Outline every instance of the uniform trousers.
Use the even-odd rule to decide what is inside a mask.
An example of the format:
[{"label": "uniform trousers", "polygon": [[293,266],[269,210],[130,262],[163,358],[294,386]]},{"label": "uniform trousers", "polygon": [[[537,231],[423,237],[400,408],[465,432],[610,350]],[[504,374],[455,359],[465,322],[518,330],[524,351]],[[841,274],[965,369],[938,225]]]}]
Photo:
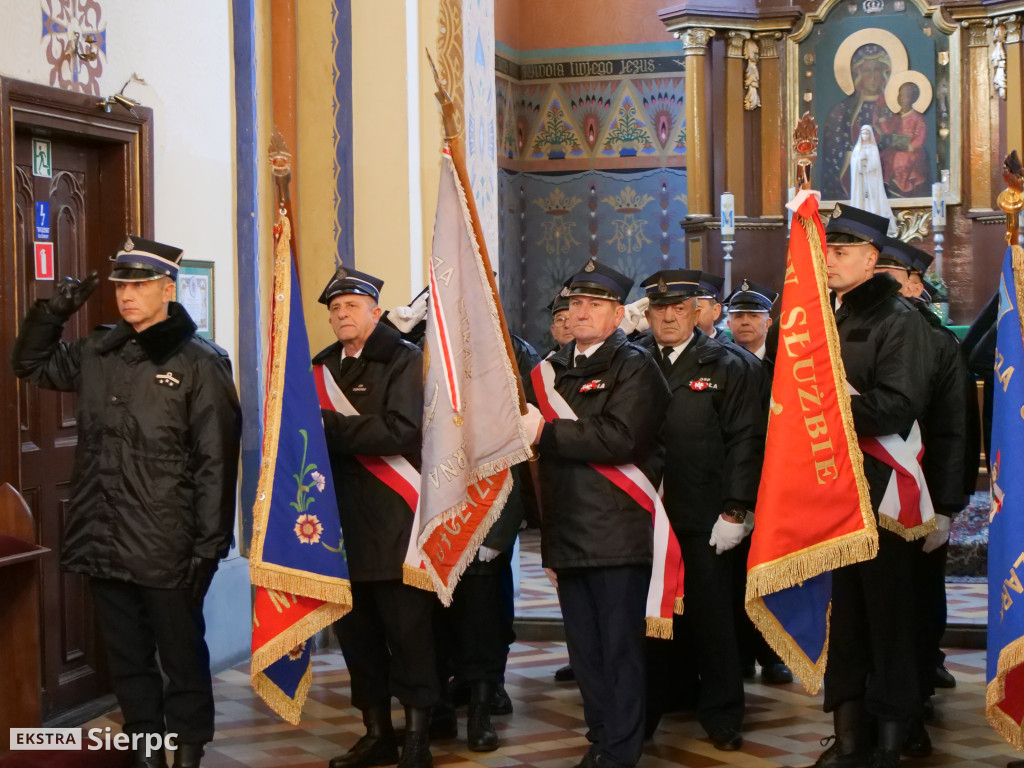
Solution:
[{"label": "uniform trousers", "polygon": [[734,569],[733,589],[734,593],[733,604],[734,618],[737,634],[738,650],[741,668],[748,668],[753,666],[755,660],[763,668],[782,663],[781,658],[770,646],[755,626],[747,613],[745,608],[747,564],[752,539],[748,535],[736,548],[732,558]]},{"label": "uniform trousers", "polygon": [[917,597],[915,604],[917,611],[917,628],[920,641],[919,666],[919,681],[922,701],[935,693],[934,683],[936,669],[944,663],[945,655],[940,647],[946,627],[947,612],[945,577],[948,543],[927,554],[919,548],[916,552],[918,562],[915,572],[917,579]]},{"label": "uniform trousers", "polygon": [[867,712],[882,720],[904,720],[922,715],[918,668],[919,638],[916,628],[915,590],[915,569],[919,561],[920,542],[907,542],[899,536],[879,527],[878,532],[879,543],[877,556],[870,560],[841,568],[832,572],[832,602],[829,638],[829,657],[824,679],[824,711],[829,712],[842,702],[863,699]]},{"label": "uniform trousers", "polygon": [[438,601],[434,593],[406,585],[400,579],[352,583],[353,609],[333,625],[350,672],[352,704],[362,711],[374,708],[390,707],[391,696],[395,697],[405,706],[421,709],[433,707],[439,701],[439,684],[436,668],[432,622],[433,612]]},{"label": "uniform trousers", "polygon": [[445,684],[451,673],[459,683],[485,682],[497,685],[502,679],[509,646],[515,638],[511,617],[507,613],[504,599],[503,570],[511,569],[509,555],[503,553],[489,563],[474,562],[463,575],[455,589],[451,606],[437,609],[437,637],[439,656],[438,666]]},{"label": "uniform trousers", "polygon": [[[201,606],[194,605],[190,590],[149,588],[119,580],[92,578],[91,583],[92,595],[105,644],[112,686],[123,714],[125,733],[176,733],[179,743],[201,744],[212,741],[214,733],[214,710],[209,653],[204,637],[205,625]],[[165,688],[161,670],[168,680]]]},{"label": "uniform trousers", "polygon": [[692,650],[699,679],[697,713],[698,720],[708,733],[721,728],[741,729],[744,709],[744,693],[734,616],[734,581],[736,551],[727,551],[719,555],[708,543],[708,534],[677,534],[684,564],[684,612],[681,619],[688,646]]},{"label": "uniform trousers", "polygon": [[624,566],[566,569],[557,570],[559,595],[570,661],[581,692],[591,754],[600,757],[609,765],[630,768],[636,764],[642,753],[645,710],[645,605],[651,566],[628,565]]}]

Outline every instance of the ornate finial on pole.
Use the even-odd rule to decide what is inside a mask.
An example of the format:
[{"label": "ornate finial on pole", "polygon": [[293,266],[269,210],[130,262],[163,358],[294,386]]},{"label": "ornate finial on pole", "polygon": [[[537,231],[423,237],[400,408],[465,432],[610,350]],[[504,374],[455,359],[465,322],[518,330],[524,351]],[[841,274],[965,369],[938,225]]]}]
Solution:
[{"label": "ornate finial on pole", "polygon": [[1006,244],[1013,246],[1018,245],[1019,235],[1019,213],[1024,207],[1024,171],[1017,150],[1012,150],[1005,159],[1003,166],[1003,177],[1009,186],[997,196],[997,205],[1006,213]]},{"label": "ornate finial on pole", "polygon": [[818,131],[816,123],[808,110],[803,115],[794,131],[792,147],[797,168],[797,189],[810,189],[810,179],[812,162],[817,159]]},{"label": "ornate finial on pole", "polygon": [[437,90],[435,94],[441,108],[445,136],[445,140],[449,141],[457,136],[459,132],[456,127],[455,112],[455,105],[441,82],[438,71],[428,51],[427,50],[426,54],[432,70]]},{"label": "ornate finial on pole", "polygon": [[277,190],[279,207],[283,209],[290,200],[289,188],[291,177],[291,168],[292,156],[288,151],[286,143],[281,132],[275,126],[268,151],[272,172]]}]

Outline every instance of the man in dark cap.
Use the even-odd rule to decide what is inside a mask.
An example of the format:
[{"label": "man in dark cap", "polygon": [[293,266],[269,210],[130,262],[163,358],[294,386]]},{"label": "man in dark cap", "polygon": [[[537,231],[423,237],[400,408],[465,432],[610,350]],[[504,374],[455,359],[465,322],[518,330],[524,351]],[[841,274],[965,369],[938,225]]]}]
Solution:
[{"label": "man in dark cap", "polygon": [[646,314],[651,327],[648,347],[660,363],[672,394],[661,428],[661,442],[665,450],[664,502],[685,563],[686,610],[679,622],[688,646],[693,649],[699,681],[697,717],[717,749],[731,751],[741,748],[744,694],[733,609],[734,550],[749,533],[748,516],[754,508],[763,458],[765,424],[759,394],[760,382],[747,365],[697,327],[700,271],[677,269],[657,272],[642,283],[650,303]]},{"label": "man in dark cap", "polygon": [[[403,584],[403,565],[412,532],[413,515],[392,475],[373,471],[381,462],[365,461],[366,457],[389,457],[419,475],[423,400],[421,351],[390,326],[380,322],[379,292],[384,282],[366,273],[340,267],[317,300],[329,309],[329,322],[338,340],[314,357],[312,363],[323,365],[349,405],[344,412],[323,408],[322,413],[344,537],[353,596],[353,610],[334,625],[351,677],[352,702],[362,713],[366,734],[346,753],[330,760],[330,768],[357,768],[398,763],[403,768],[422,768],[431,764],[429,745],[429,713],[440,697],[432,630],[433,612],[437,602],[434,593]],[[405,706],[406,728],[401,760],[391,720],[391,696],[395,697]]]},{"label": "man in dark cap", "polygon": [[[964,478],[963,464],[967,449],[967,416],[972,397],[976,397],[959,341],[917,294],[910,278],[914,271],[923,272],[932,261],[931,255],[904,241],[888,237],[883,244],[874,273],[887,273],[900,283],[902,292],[929,325],[928,343],[934,358],[934,365],[929,377],[928,405],[920,420],[924,450],[922,466],[937,518],[938,529],[925,538],[915,573],[918,578],[917,622],[921,640],[920,681],[923,701],[929,699],[936,687],[954,687],[955,681],[944,666],[945,655],[939,647],[946,623],[945,565],[951,521],[966,505],[972,478]],[[905,754],[916,758],[931,754],[931,743],[921,718],[911,723]]]},{"label": "man in dark cap", "polygon": [[[762,416],[766,426],[768,405],[774,370],[774,351],[768,348],[769,332],[772,327],[771,311],[780,294],[767,287],[744,278],[726,300],[728,326],[736,344],[759,360],[763,376],[760,390],[763,402]],[[746,565],[751,540],[747,538],[738,546],[734,562],[736,566],[734,604],[742,665],[746,676],[753,676],[755,659],[761,666],[761,681],[766,684],[778,685],[792,683],[792,673],[755,627],[746,612]]]},{"label": "man in dark cap", "polygon": [[551,352],[556,352],[574,338],[568,328],[569,304],[568,288],[566,284],[559,293],[548,306],[551,313],[550,333],[555,345]]},{"label": "man in dark cap", "polygon": [[640,759],[643,743],[645,670],[644,653],[645,605],[653,556],[653,524],[651,514],[601,471],[622,474],[616,465],[634,465],[656,489],[662,471],[657,437],[670,393],[651,354],[627,341],[619,326],[632,280],[592,258],[572,279],[569,286],[569,328],[575,339],[535,369],[529,395],[532,404],[543,403],[544,420],[524,416],[524,426],[539,444],[543,499],[542,542],[543,565],[556,573],[570,660],[582,694],[590,748],[579,765],[631,768]]},{"label": "man in dark cap", "polygon": [[766,287],[744,278],[739,287],[731,293],[726,302],[727,308],[727,323],[735,341],[757,357],[764,364],[770,378],[773,369],[772,357],[767,356],[766,342],[772,323],[770,313],[779,294]]},{"label": "man in dark cap", "polygon": [[182,250],[130,234],[114,258],[112,274],[121,321],[66,344],[60,340],[65,322],[82,306],[100,281],[95,271],[82,281],[64,278],[48,300],[38,300],[26,316],[12,354],[15,374],[40,387],[77,393],[78,442],[61,557],[62,568],[89,576],[98,621],[104,637],[112,685],[124,717],[124,732],[132,735],[133,767],[166,767],[163,744],[154,752],[141,737],[176,733],[175,767],[199,767],[204,745],[214,736],[214,707],[202,605],[219,560],[227,554],[232,541],[241,416],[227,352],[196,335],[196,325],[173,296]]},{"label": "man in dark cap", "polygon": [[[909,721],[922,713],[917,659],[919,651],[914,622],[914,571],[920,546],[879,525],[877,557],[834,571],[828,667],[825,673],[825,710],[834,714],[836,742],[818,758],[817,766],[898,766]],[[887,274],[874,272],[889,224],[888,219],[845,205],[836,205],[827,228],[827,281],[832,292],[844,371],[854,393],[851,404],[854,428],[860,439],[908,433],[929,402],[928,377],[933,368],[927,325],[908,301],[899,295],[900,284]],[[872,506],[877,516],[894,468],[866,452],[863,463]]]}]

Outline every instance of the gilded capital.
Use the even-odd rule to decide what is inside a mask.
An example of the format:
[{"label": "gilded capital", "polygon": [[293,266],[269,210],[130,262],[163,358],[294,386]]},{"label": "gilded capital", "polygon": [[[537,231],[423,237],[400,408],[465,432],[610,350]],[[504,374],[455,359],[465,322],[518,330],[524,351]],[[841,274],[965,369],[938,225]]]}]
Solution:
[{"label": "gilded capital", "polygon": [[1014,14],[999,20],[1005,25],[1006,44],[1016,44],[1021,42],[1021,19]]},{"label": "gilded capital", "polygon": [[987,19],[974,19],[962,22],[962,26],[967,30],[968,34],[967,47],[987,47],[989,43],[988,32],[988,27],[991,26],[991,20]]},{"label": "gilded capital", "polygon": [[755,37],[759,44],[760,48],[760,59],[774,58],[778,58],[778,42],[783,37],[780,32],[774,31],[772,32],[766,32],[756,33]]},{"label": "gilded capital", "polygon": [[729,58],[744,58],[744,43],[751,38],[751,33],[746,31],[731,30],[727,32],[727,39],[726,56]]},{"label": "gilded capital", "polygon": [[710,39],[716,34],[714,29],[698,27],[693,27],[682,30],[678,35],[683,45],[684,56],[696,55],[701,56],[705,55]]}]

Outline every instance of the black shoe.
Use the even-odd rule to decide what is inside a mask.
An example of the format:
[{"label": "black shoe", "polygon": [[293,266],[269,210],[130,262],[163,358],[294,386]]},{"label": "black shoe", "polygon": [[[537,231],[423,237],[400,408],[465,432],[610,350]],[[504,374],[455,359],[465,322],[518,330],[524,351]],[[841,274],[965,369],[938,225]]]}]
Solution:
[{"label": "black shoe", "polygon": [[443,703],[435,706],[430,712],[429,736],[431,740],[441,741],[458,738],[458,730],[456,713],[452,705]]},{"label": "black shoe", "polygon": [[168,768],[168,765],[163,747],[163,741],[161,741],[161,747],[153,754],[147,756],[147,748],[143,747],[132,751],[132,759],[131,768]]},{"label": "black shoe", "polygon": [[491,715],[508,715],[513,713],[513,705],[503,683],[499,682],[495,688],[494,695],[491,702]]},{"label": "black shoe", "polygon": [[904,720],[883,720],[879,719],[877,723],[878,733],[877,746],[872,756],[871,768],[899,768],[902,764],[901,751],[907,740],[908,722]]},{"label": "black shoe", "polygon": [[870,768],[899,768],[902,764],[901,756],[899,751],[880,749],[876,749],[871,759]]},{"label": "black shoe", "polygon": [[902,748],[902,754],[908,757],[915,758],[922,758],[930,756],[934,750],[928,733],[924,725],[924,720],[916,719],[910,723],[907,735]]},{"label": "black shoe", "polygon": [[568,664],[556,670],[554,674],[554,678],[556,682],[569,682],[575,680],[575,674],[570,664]]},{"label": "black shoe", "polygon": [[363,711],[363,721],[367,731],[347,752],[332,759],[329,763],[329,768],[369,768],[373,766],[382,766],[393,765],[399,761],[397,739],[392,725],[390,706],[382,706]]},{"label": "black shoe", "polygon": [[405,737],[401,757],[398,763],[398,768],[432,768],[432,758],[430,750],[429,724],[431,719],[429,708],[417,708],[405,707],[406,719]]},{"label": "black shoe", "polygon": [[724,727],[712,730],[709,734],[711,740],[714,747],[721,751],[736,751],[742,748],[743,744],[743,738],[739,731],[732,728]]},{"label": "black shoe", "polygon": [[951,689],[956,687],[956,680],[952,675],[943,665],[939,665],[936,669],[935,672],[933,684],[935,688]]},{"label": "black shoe", "polygon": [[188,744],[178,742],[174,755],[173,768],[200,768],[202,758],[204,754],[204,744]]},{"label": "black shoe", "polygon": [[[935,706],[933,700],[929,697],[923,701],[923,716],[926,721],[930,721],[934,719],[935,715]],[[1020,767],[1024,768],[1024,766]]]},{"label": "black shoe", "polygon": [[761,672],[760,676],[762,684],[773,685],[780,685],[792,683],[794,678],[792,672],[785,664],[780,662],[761,667]]},{"label": "black shoe", "polygon": [[476,681],[471,686],[467,725],[467,745],[470,750],[476,752],[488,752],[496,750],[499,745],[498,738],[490,718],[490,703],[494,696],[494,685],[488,682]]},{"label": "black shoe", "polygon": [[830,741],[834,742],[818,758],[813,768],[869,768],[872,752],[875,746],[870,727],[870,720],[861,700],[852,700],[840,703],[833,712],[835,735],[822,740],[822,746],[826,746]]}]

